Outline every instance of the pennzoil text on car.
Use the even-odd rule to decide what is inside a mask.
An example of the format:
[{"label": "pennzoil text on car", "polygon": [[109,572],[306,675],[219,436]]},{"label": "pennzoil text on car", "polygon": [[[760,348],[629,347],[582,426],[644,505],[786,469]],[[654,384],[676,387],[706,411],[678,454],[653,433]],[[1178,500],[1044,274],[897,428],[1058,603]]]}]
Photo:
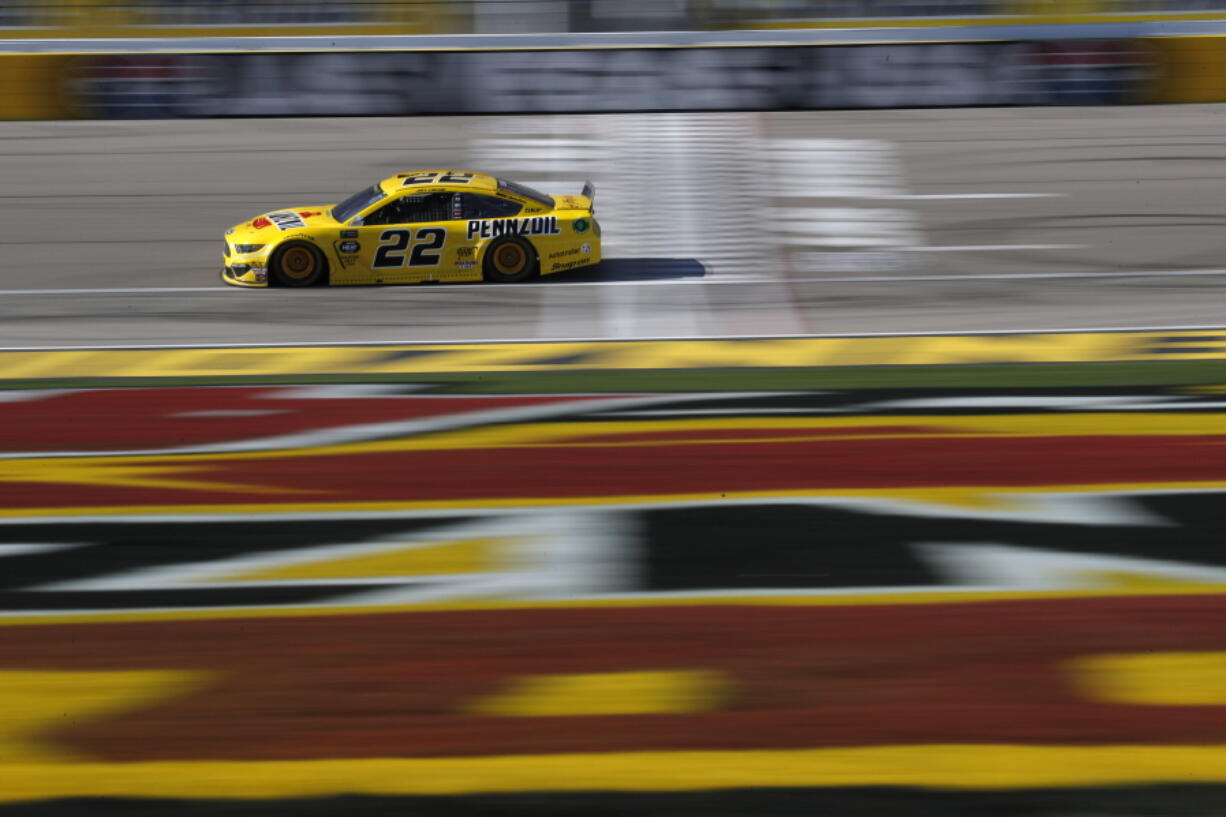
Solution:
[{"label": "pennzoil text on car", "polygon": [[442,170],[400,173],[359,191],[339,204],[288,208],[261,215],[226,231],[222,275],[225,283],[247,287],[478,281],[511,282],[596,264],[600,261],[600,229],[593,216],[594,189],[590,181],[578,195],[548,195],[521,184],[479,173]]}]

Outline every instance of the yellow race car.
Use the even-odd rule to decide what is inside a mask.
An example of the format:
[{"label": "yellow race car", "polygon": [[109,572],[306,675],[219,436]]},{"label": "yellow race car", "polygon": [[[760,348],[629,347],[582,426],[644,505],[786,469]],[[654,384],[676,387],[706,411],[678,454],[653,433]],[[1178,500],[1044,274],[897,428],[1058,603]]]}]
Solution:
[{"label": "yellow race car", "polygon": [[243,287],[379,284],[474,281],[511,282],[596,264],[601,259],[600,228],[593,216],[594,187],[589,181],[580,194],[551,196],[521,184],[475,172],[434,170],[400,173],[358,192],[339,204],[289,208],[268,213],[225,231],[222,281]]}]

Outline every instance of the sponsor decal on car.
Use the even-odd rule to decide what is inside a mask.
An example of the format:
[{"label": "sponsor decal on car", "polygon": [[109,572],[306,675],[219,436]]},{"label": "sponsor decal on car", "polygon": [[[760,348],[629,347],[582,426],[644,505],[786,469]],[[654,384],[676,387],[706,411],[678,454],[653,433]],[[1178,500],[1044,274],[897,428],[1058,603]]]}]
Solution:
[{"label": "sponsor decal on car", "polygon": [[340,230],[340,237],[343,239],[354,239],[358,237],[358,230]]},{"label": "sponsor decal on car", "polygon": [[590,254],[592,248],[589,243],[585,243],[580,246],[580,252],[585,255]]},{"label": "sponsor decal on car", "polygon": [[573,231],[580,234],[586,233],[590,227],[590,223],[588,219],[584,218],[580,218],[575,220],[572,224]]},{"label": "sponsor decal on car", "polygon": [[322,211],[298,211],[298,214],[303,218],[309,218],[315,216],[323,215]]},{"label": "sponsor decal on car", "polygon": [[360,242],[349,240],[340,243],[339,250],[342,254],[352,254],[360,252]]},{"label": "sponsor decal on car", "polygon": [[468,220],[466,239],[471,240],[476,237],[487,238],[505,235],[555,235],[561,233],[555,216],[525,218]]},{"label": "sponsor decal on car", "polygon": [[250,223],[253,229],[262,229],[271,226],[272,221],[262,216],[255,219]]},{"label": "sponsor decal on car", "polygon": [[466,247],[457,247],[456,252],[457,258],[471,258],[475,257],[476,247],[468,246]]},{"label": "sponsor decal on car", "polygon": [[458,261],[456,265],[457,269],[466,270],[474,268],[476,266],[476,262],[472,260],[465,260],[461,261]]},{"label": "sponsor decal on car", "polygon": [[556,262],[552,264],[552,271],[562,271],[582,266],[591,262],[591,258],[581,258],[572,261],[564,262]]},{"label": "sponsor decal on car", "polygon": [[281,211],[268,214],[267,219],[277,226],[279,230],[284,231],[297,228],[305,227],[306,223],[299,214],[291,211]]},{"label": "sponsor decal on car", "polygon": [[590,247],[584,244],[583,248],[574,247],[557,252],[551,253],[549,256],[550,259],[555,259],[577,254],[581,252],[586,253],[590,251]]}]

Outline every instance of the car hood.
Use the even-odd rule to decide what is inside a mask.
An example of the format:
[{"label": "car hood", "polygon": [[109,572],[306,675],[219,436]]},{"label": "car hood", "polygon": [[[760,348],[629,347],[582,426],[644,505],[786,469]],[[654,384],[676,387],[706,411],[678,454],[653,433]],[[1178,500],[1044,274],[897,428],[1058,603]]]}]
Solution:
[{"label": "car hood", "polygon": [[336,226],[337,223],[330,214],[334,204],[323,205],[285,208],[262,214],[249,221],[234,226],[227,234],[234,241],[241,239],[259,242],[269,243],[282,234],[310,227]]}]

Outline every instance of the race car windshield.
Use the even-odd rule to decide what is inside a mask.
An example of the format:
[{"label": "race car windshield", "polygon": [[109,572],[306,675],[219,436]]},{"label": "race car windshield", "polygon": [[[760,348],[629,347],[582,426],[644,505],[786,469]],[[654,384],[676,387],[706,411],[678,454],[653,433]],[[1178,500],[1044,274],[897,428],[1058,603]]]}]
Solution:
[{"label": "race car windshield", "polygon": [[499,189],[508,191],[514,194],[531,200],[545,207],[554,207],[554,201],[551,197],[525,185],[503,179],[499,179],[498,182]]},{"label": "race car windshield", "polygon": [[386,196],[378,183],[354,194],[333,208],[331,215],[338,222],[343,223],[372,204]]}]

